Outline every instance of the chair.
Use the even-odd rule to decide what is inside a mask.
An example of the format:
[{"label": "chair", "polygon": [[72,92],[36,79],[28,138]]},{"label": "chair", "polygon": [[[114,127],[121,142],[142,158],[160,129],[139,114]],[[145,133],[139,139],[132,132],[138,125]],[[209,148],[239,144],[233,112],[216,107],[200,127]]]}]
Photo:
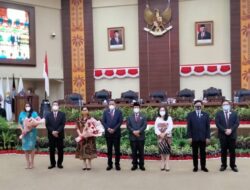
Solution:
[{"label": "chair", "polygon": [[242,89],[239,90],[235,92],[235,96],[238,97],[239,102],[245,102],[250,101],[250,90]]},{"label": "chair", "polygon": [[167,92],[161,91],[156,91],[151,93],[150,92],[150,96],[149,94],[151,100],[152,100],[158,103],[163,102],[167,100]]},{"label": "chair", "polygon": [[81,106],[83,102],[83,98],[82,98],[81,94],[75,93],[71,93],[73,94],[66,95],[65,99],[65,103],[68,104],[76,106]]},{"label": "chair", "polygon": [[122,93],[121,96],[121,100],[127,102],[125,103],[130,103],[134,101],[138,101],[138,93],[131,90],[129,90],[127,91]]},{"label": "chair", "polygon": [[95,92],[95,94],[93,96],[93,102],[102,103],[103,103],[104,99],[106,101],[109,101],[110,100],[112,95],[111,91],[107,91],[109,90],[102,89],[102,90]]},{"label": "chair", "polygon": [[179,103],[189,103],[193,102],[193,101],[195,97],[195,92],[196,91],[192,90],[186,88],[182,90],[178,92],[177,91],[177,95],[176,102]]},{"label": "chair", "polygon": [[222,96],[222,92],[221,89],[213,88],[215,87],[211,87],[205,90],[203,90],[203,99],[207,99],[207,102],[221,102],[226,98]]}]

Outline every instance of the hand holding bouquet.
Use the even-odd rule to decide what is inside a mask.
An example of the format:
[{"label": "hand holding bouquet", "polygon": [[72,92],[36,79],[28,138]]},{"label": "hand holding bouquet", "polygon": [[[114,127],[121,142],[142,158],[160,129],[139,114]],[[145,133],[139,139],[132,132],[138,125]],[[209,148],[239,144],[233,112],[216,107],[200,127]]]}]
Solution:
[{"label": "hand holding bouquet", "polygon": [[35,118],[25,118],[23,122],[24,129],[23,127],[22,133],[19,137],[19,139],[22,139],[23,137],[24,136],[34,128],[35,128],[40,124],[45,123],[45,119],[42,119],[39,117]]}]

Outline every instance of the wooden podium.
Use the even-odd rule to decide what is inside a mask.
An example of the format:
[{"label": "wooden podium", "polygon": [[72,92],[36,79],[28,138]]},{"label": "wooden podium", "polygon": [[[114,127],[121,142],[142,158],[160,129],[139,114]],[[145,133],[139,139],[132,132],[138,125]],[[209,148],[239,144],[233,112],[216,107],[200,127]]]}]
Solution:
[{"label": "wooden podium", "polygon": [[24,107],[27,102],[29,102],[32,106],[33,110],[37,112],[38,114],[39,112],[39,97],[37,95],[33,94],[32,95],[28,95],[22,96],[19,95],[15,96],[15,121],[18,122],[18,118],[21,111],[24,111]]}]

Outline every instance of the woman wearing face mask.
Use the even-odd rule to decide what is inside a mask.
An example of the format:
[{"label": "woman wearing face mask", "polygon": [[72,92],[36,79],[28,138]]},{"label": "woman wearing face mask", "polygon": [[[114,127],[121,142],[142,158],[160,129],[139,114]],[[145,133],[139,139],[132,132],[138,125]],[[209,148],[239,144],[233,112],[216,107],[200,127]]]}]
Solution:
[{"label": "woman wearing face mask", "polygon": [[156,118],[155,125],[155,133],[158,137],[158,140],[159,152],[161,156],[161,171],[167,170],[165,171],[170,171],[169,164],[169,159],[171,152],[171,146],[170,148],[172,134],[171,132],[173,127],[173,123],[172,119],[168,114],[167,109],[163,107],[160,107],[158,111],[158,117]]},{"label": "woman wearing face mask", "polygon": [[[32,169],[34,166],[35,147],[36,143],[37,134],[37,130],[36,128],[32,128],[25,136],[22,137],[22,150],[24,151],[27,164],[26,170],[27,169]],[[20,127],[23,133],[24,127],[24,120],[28,118],[34,118],[34,119],[38,118],[38,116],[37,112],[33,111],[32,107],[30,103],[26,103],[25,106],[24,111],[22,111],[19,115],[19,120],[18,120],[21,127]]]},{"label": "woman wearing face mask", "polygon": [[80,118],[79,119],[77,122],[76,130],[79,137],[82,137],[82,140],[79,141],[77,145],[76,154],[76,158],[78,158],[81,160],[83,160],[83,170],[91,170],[91,160],[95,158],[97,158],[97,153],[96,146],[95,137],[90,134],[86,134],[87,129],[90,125],[94,125],[94,126],[98,125],[98,122],[92,117],[91,117],[87,108],[88,107],[83,107]]}]

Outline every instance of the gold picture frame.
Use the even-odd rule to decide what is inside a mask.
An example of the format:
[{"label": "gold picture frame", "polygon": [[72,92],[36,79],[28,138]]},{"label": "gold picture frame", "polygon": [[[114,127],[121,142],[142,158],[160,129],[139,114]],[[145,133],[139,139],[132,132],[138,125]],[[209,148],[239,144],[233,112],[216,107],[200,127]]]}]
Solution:
[{"label": "gold picture frame", "polygon": [[196,46],[200,46],[213,45],[214,43],[214,25],[213,21],[198,21],[200,22],[195,22],[195,44]]},{"label": "gold picture frame", "polygon": [[124,50],[125,48],[125,31],[124,27],[111,27],[113,28],[109,28],[107,29],[108,39],[108,50],[111,51]]}]

